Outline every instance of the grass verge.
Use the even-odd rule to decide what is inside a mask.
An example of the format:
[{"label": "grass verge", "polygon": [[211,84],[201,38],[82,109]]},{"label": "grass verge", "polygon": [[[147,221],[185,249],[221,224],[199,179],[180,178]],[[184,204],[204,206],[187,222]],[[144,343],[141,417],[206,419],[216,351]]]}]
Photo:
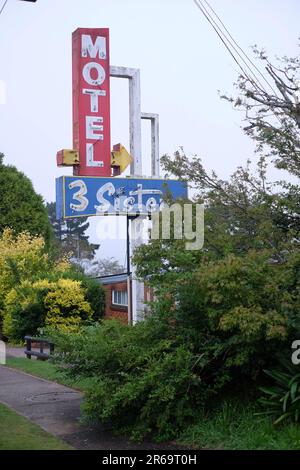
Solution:
[{"label": "grass verge", "polygon": [[84,380],[80,379],[79,381],[76,377],[71,378],[66,376],[56,365],[49,361],[41,361],[34,359],[30,360],[26,358],[7,358],[6,366],[17,369],[32,375],[43,378],[47,380],[56,382],[61,384],[67,386],[83,391],[88,387],[89,383],[89,379]]},{"label": "grass verge", "polygon": [[44,431],[38,426],[31,423],[26,419],[0,403],[0,450],[72,450],[72,447],[52,436]]}]

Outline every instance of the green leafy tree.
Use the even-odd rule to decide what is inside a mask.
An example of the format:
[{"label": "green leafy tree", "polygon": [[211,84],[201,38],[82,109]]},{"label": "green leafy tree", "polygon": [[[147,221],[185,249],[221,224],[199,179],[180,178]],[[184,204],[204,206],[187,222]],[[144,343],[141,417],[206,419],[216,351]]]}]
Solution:
[{"label": "green leafy tree", "polygon": [[245,256],[250,250],[261,251],[268,250],[271,262],[280,264],[285,262],[293,251],[297,249],[297,243],[300,227],[296,215],[299,210],[297,202],[299,196],[296,186],[293,193],[289,190],[283,189],[276,194],[274,190],[277,186],[266,181],[266,169],[264,161],[259,162],[256,172],[250,172],[250,164],[245,168],[239,167],[228,181],[221,180],[215,173],[209,174],[204,168],[200,159],[196,157],[190,159],[181,151],[177,151],[173,159],[166,155],[161,159],[167,171],[192,185],[194,189],[194,197],[192,202],[201,203],[205,205],[204,250],[196,251],[185,250],[185,240],[151,240],[149,244],[140,246],[135,252],[134,258],[140,277],[147,277],[151,285],[159,285],[172,278],[174,283],[182,274],[199,270],[207,260],[214,261],[222,260],[231,254],[237,256]]},{"label": "green leafy tree", "polygon": [[8,227],[19,233],[26,231],[33,235],[42,235],[49,246],[51,236],[51,226],[48,219],[46,209],[42,197],[36,193],[30,180],[21,172],[14,167],[3,163],[4,155],[0,152],[0,183],[1,189],[0,212],[0,235]]},{"label": "green leafy tree", "polygon": [[270,163],[296,177],[300,175],[300,59],[284,57],[279,64],[273,65],[265,53],[255,48],[255,52],[264,65],[268,74],[269,85],[262,87],[250,78],[241,75],[237,81],[237,97],[222,96],[240,110],[244,110],[246,123],[243,128],[247,135],[257,143],[256,153],[259,159],[253,171],[250,161],[243,167],[239,167],[228,180],[223,180],[214,172],[208,173],[197,155],[190,159],[181,148],[173,157],[165,155],[161,160],[167,175],[173,175],[188,182],[194,190],[193,202],[203,203],[205,207],[205,244],[203,252],[198,254],[182,253],[183,243],[176,241],[154,241],[136,251],[135,259],[141,275],[151,276],[153,282],[158,274],[161,282],[164,273],[171,271],[175,273],[185,269],[196,270],[203,257],[218,260],[229,254],[244,255],[250,250],[270,250],[270,255],[273,261],[284,263],[292,252],[298,249],[300,238],[300,192],[298,184],[285,181],[269,182],[267,176]]},{"label": "green leafy tree", "polygon": [[[297,104],[285,106],[283,93],[281,99],[264,94],[265,102],[261,103],[258,89],[249,94],[249,87],[254,86],[241,76],[237,105],[259,115],[248,117],[250,126],[245,131],[258,142],[258,161],[254,169],[249,160],[244,167],[239,167],[228,180],[223,180],[214,172],[207,172],[198,156],[189,158],[181,148],[173,157],[166,155],[161,159],[167,175],[173,175],[189,183],[193,190],[193,202],[205,204],[205,239],[203,251],[194,252],[186,251],[182,240],[153,240],[135,251],[134,259],[141,277],[146,277],[156,291],[156,300],[152,305],[152,310],[160,318],[167,318],[184,340],[190,344],[196,354],[210,355],[205,373],[209,383],[214,383],[211,374],[215,374],[215,384],[221,387],[227,382],[234,383],[233,379],[243,376],[245,380],[260,376],[263,366],[274,364],[276,350],[288,348],[292,338],[298,337],[300,327],[297,313],[299,309],[299,291],[300,193],[298,184],[284,181],[270,182],[267,177],[269,166],[273,160],[275,165],[295,176],[299,165],[298,152],[299,123],[297,116]],[[269,105],[267,111],[275,114],[274,127],[267,132],[268,118],[265,108],[268,101]],[[278,90],[284,91],[282,83],[269,64],[270,73]],[[292,151],[288,156],[287,147]],[[278,122],[277,113],[281,116]]]}]

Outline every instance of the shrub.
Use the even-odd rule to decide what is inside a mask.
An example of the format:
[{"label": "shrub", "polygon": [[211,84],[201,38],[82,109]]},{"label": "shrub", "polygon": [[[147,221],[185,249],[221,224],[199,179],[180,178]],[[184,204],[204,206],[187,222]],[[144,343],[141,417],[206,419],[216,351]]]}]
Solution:
[{"label": "shrub", "polygon": [[191,273],[170,274],[171,281],[162,288],[157,288],[156,299],[152,306],[153,312],[160,317],[168,318],[176,327],[177,334],[181,335],[184,341],[189,342],[196,354],[210,354],[212,367],[208,373],[221,383],[237,380],[242,377],[249,382],[256,379],[263,369],[274,365],[274,358],[278,350],[288,344],[291,337],[298,331],[299,323],[290,321],[296,309],[295,293],[289,292],[284,275],[287,266],[274,266],[269,260],[270,256],[268,252],[252,252],[246,256],[238,257],[231,255],[222,260],[202,262],[201,266]]},{"label": "shrub", "polygon": [[0,315],[3,308],[5,297],[12,288],[23,280],[29,279],[47,273],[49,269],[49,262],[48,257],[45,251],[45,244],[42,237],[35,237],[26,232],[15,235],[11,229],[5,229],[0,239]]},{"label": "shrub", "polygon": [[26,232],[15,235],[11,229],[5,229],[0,239],[0,329],[9,339],[19,341],[27,334],[31,335],[36,334],[38,328],[46,326],[65,329],[73,331],[87,321],[98,320],[103,316],[105,303],[104,289],[93,280],[75,272],[66,258],[57,260],[53,260],[46,252],[43,238],[33,236]]},{"label": "shrub", "polygon": [[105,291],[102,285],[98,283],[95,279],[91,278],[82,275],[78,275],[73,278],[80,281],[85,291],[85,297],[86,301],[90,304],[93,314],[93,320],[97,321],[104,317],[105,309]]},{"label": "shrub", "polygon": [[48,281],[38,282],[33,284],[29,281],[23,281],[20,286],[13,289],[7,294],[5,304],[5,314],[3,324],[3,332],[9,339],[18,341],[23,340],[25,335],[34,335],[38,329],[44,324],[46,313],[44,305],[44,299],[52,285]]},{"label": "shrub", "polygon": [[92,311],[90,306],[84,297],[84,291],[79,282],[67,279],[60,279],[54,283],[46,279],[35,281],[36,282],[24,281],[18,286],[10,291],[6,297],[3,327],[4,334],[10,339],[19,341],[23,339],[25,335],[35,335],[38,329],[47,326],[53,328],[58,328],[64,331],[74,331],[84,323],[91,320],[92,315]]},{"label": "shrub", "polygon": [[106,320],[99,326],[87,329],[76,335],[57,335],[53,338],[61,352],[60,359],[68,366],[64,370],[73,376],[93,379],[93,385],[88,391],[85,398],[84,411],[86,416],[109,424],[117,430],[126,430],[134,439],[141,439],[149,434],[160,440],[174,437],[187,422],[192,422],[207,396],[208,391],[203,388],[200,377],[196,371],[200,361],[195,358],[187,345],[180,345],[176,337],[170,334],[170,327],[166,324],[150,319],[134,326],[123,325],[116,321]]},{"label": "shrub", "polygon": [[46,311],[45,326],[71,332],[76,330],[84,322],[92,320],[92,310],[89,304],[85,299],[85,294],[80,282],[68,279],[61,279],[57,281],[54,289],[49,290],[44,300],[44,304]]},{"label": "shrub", "polygon": [[[50,259],[45,247],[44,239],[40,236],[33,236],[26,232],[23,232],[16,235],[11,229],[5,228],[0,239],[0,331],[2,321],[6,315],[5,306],[5,301],[6,297],[12,289],[20,288],[20,298],[24,295],[26,298],[28,291],[28,285],[24,284],[21,289],[22,283],[26,281],[32,282],[39,279],[44,279],[49,277],[49,280],[56,280],[64,276],[63,272],[70,270],[70,265],[65,259],[56,261]],[[31,312],[28,311],[28,304],[26,304],[26,311],[31,319],[35,318],[34,324],[39,316],[38,311],[34,312],[35,307],[30,308]],[[6,318],[6,331],[11,319]],[[28,319],[29,332],[33,329],[29,325],[32,320]],[[24,322],[20,326],[22,331]],[[26,287],[22,295],[21,292]],[[34,304],[36,307],[36,300]]]},{"label": "shrub", "polygon": [[156,299],[152,306],[152,315],[143,322],[131,327],[105,321],[103,325],[72,338],[68,336],[61,342],[62,358],[68,373],[93,379],[94,385],[87,394],[85,408],[86,415],[98,419],[102,422],[112,424],[115,428],[130,431],[132,437],[142,437],[152,433],[156,439],[172,438],[195,417],[202,408],[206,411],[211,407],[212,401],[222,400],[228,391],[241,397],[262,383],[263,369],[273,367],[277,360],[277,351],[286,347],[290,340],[299,330],[296,308],[299,304],[298,273],[299,257],[292,257],[286,265],[272,265],[269,252],[252,252],[240,257],[230,255],[219,261],[202,260],[200,267],[191,272],[179,272],[171,269],[166,275],[162,285],[156,285]]}]

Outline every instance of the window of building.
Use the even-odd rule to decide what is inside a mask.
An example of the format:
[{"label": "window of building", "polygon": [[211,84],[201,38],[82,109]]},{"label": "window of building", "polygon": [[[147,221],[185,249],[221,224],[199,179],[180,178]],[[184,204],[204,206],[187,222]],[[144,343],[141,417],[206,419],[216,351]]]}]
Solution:
[{"label": "window of building", "polygon": [[116,305],[125,306],[127,307],[128,305],[128,298],[127,291],[123,291],[113,290],[112,293],[112,303]]}]

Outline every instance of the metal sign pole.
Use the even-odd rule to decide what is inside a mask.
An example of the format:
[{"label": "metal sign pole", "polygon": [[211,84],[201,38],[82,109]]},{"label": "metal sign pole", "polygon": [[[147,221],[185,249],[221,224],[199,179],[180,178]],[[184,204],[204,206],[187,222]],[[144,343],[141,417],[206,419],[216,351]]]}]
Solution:
[{"label": "metal sign pole", "polygon": [[[130,176],[142,176],[142,150],[141,111],[141,98],[140,75],[140,70],[132,68],[115,66],[110,66],[110,77],[124,78],[129,80],[129,100],[130,140],[130,152],[133,158],[130,170]],[[132,267],[131,284],[132,288],[131,292],[132,296],[132,310],[131,314],[133,324],[142,319],[143,314],[144,288],[144,283],[137,279],[135,273],[135,266]],[[142,239],[137,238],[136,236],[139,232],[140,226],[140,220],[134,219],[131,223],[131,240],[134,240],[133,248],[142,244]]]},{"label": "metal sign pole", "polygon": [[151,175],[158,177],[160,172],[159,165],[159,115],[152,113],[147,113],[143,112],[141,115],[141,119],[146,120],[151,120]]},{"label": "metal sign pole", "polygon": [[131,283],[131,279],[130,258],[130,219],[128,215],[126,216],[127,230],[127,286],[128,306],[128,324],[131,325],[133,324],[132,314]]}]

